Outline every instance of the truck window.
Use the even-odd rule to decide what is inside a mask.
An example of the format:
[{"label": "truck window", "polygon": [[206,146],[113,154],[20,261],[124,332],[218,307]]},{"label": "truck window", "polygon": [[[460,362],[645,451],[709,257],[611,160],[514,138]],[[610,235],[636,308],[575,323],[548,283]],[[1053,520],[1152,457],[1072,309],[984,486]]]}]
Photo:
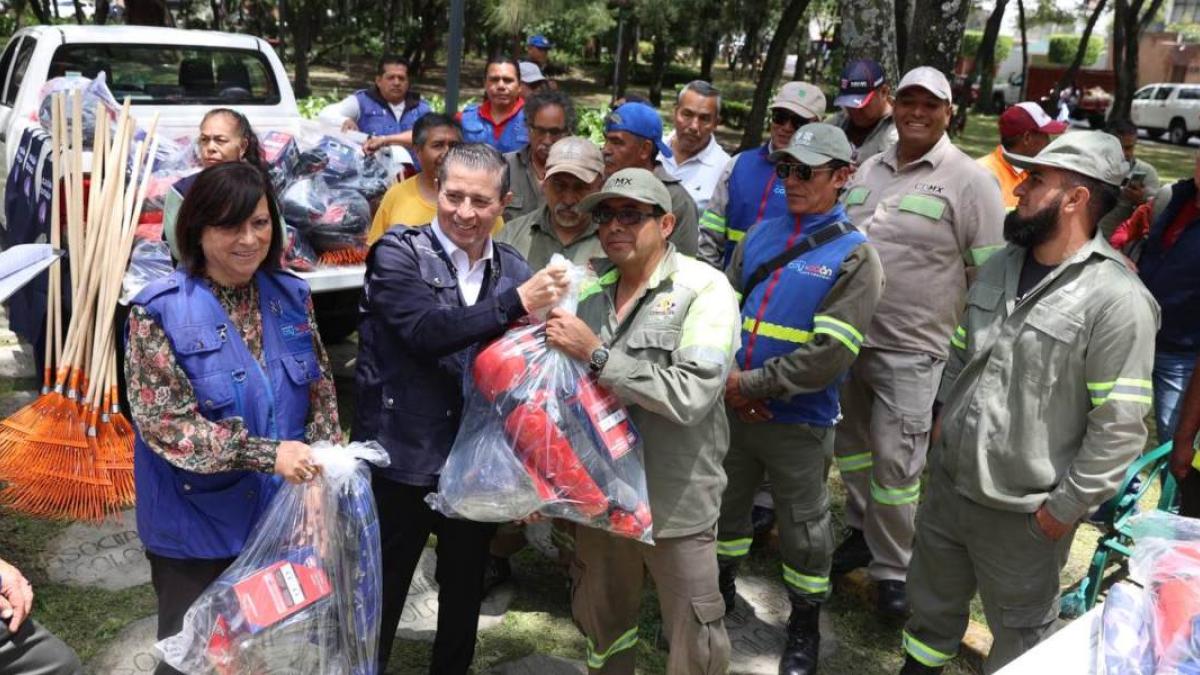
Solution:
[{"label": "truck window", "polygon": [[69,44],[57,48],[51,63],[49,77],[54,78],[74,71],[92,79],[101,71],[105,72],[108,86],[116,99],[130,98],[134,103],[160,105],[233,104],[272,105],[280,102],[279,88],[269,63],[263,54],[254,50],[166,45]]},{"label": "truck window", "polygon": [[1200,89],[1194,88],[1181,88],[1177,97],[1178,100],[1200,100]]},{"label": "truck window", "polygon": [[0,56],[0,94],[5,90],[5,85],[18,45],[21,41],[21,37],[16,37],[9,42],[2,56]]},{"label": "truck window", "polygon": [[22,80],[32,57],[37,41],[31,38],[26,38],[21,43],[14,58],[11,73],[1,103],[8,106],[13,106]]},{"label": "truck window", "polygon": [[1175,89],[1172,87],[1159,87],[1154,96],[1154,100],[1161,101],[1166,100]]},{"label": "truck window", "polygon": [[1154,91],[1154,86],[1149,86],[1137,91],[1133,97],[1134,100],[1146,100],[1150,99]]}]

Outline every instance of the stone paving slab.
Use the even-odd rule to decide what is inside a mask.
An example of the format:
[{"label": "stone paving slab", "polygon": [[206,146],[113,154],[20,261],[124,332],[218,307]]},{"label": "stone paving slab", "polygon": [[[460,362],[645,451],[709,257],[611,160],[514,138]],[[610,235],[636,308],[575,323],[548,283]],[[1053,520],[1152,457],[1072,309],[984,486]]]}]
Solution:
[{"label": "stone paving slab", "polygon": [[[438,599],[438,585],[435,579],[436,554],[432,548],[425,548],[413,578],[400,620],[397,637],[405,639],[432,642],[436,634]],[[478,628],[482,632],[498,626],[503,620],[514,596],[513,584],[503,584],[488,595],[482,605]]]},{"label": "stone paving slab", "polygon": [[153,673],[160,659],[154,648],[157,620],[156,615],[135,622],[122,631],[103,651],[88,664],[86,671],[94,675],[139,675]]},{"label": "stone paving slab", "polygon": [[501,664],[485,671],[485,675],[578,675],[587,673],[586,665],[581,661],[569,660],[558,657],[540,654],[533,654],[511,662]]},{"label": "stone paving slab", "polygon": [[129,510],[122,513],[119,520],[108,520],[99,525],[77,523],[70,526],[51,541],[41,559],[51,581],[74,586],[94,587],[115,591],[150,583],[150,567],[137,532],[135,511]]},{"label": "stone paving slab", "polygon": [[33,401],[37,398],[37,393],[32,391],[13,391],[0,395],[0,419],[4,419],[10,416]]},{"label": "stone paving slab", "polygon": [[[786,627],[791,608],[786,589],[778,578],[767,578],[754,575],[740,574],[737,580],[738,599],[733,610],[724,618],[731,645],[730,673],[754,675],[775,675],[778,671],[778,663],[786,641]],[[826,614],[822,614],[820,622],[821,635],[820,660],[826,662],[837,649],[837,638],[834,634],[832,621]]]}]

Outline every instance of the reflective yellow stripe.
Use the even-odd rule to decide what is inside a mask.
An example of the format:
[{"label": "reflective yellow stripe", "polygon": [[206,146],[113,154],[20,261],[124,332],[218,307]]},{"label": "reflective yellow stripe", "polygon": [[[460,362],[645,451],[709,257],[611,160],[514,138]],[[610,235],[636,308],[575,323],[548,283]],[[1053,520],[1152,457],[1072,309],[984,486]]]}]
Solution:
[{"label": "reflective yellow stripe", "polygon": [[782,574],[785,582],[797,590],[803,593],[813,595],[822,595],[828,593],[830,589],[830,581],[828,577],[824,577],[805,575],[791,568],[786,564],[782,564]]},{"label": "reflective yellow stripe", "polygon": [[774,339],[796,343],[806,343],[811,340],[812,332],[771,323],[757,321],[753,318],[747,317],[742,324],[743,330]]},{"label": "reflective yellow stripe", "polygon": [[862,334],[851,325],[847,323],[826,315],[816,315],[814,319],[814,327],[813,334],[826,334],[842,342],[853,354],[857,355],[863,338]]},{"label": "reflective yellow stripe", "polygon": [[902,635],[904,651],[922,664],[932,668],[943,667],[953,659],[955,655],[945,653],[937,650],[916,639],[905,629]]},{"label": "reflective yellow stripe", "polygon": [[951,344],[956,347],[964,350],[967,348],[966,339],[967,335],[964,327],[960,325],[956,328],[954,335],[951,338]]},{"label": "reflective yellow stripe", "polygon": [[735,243],[740,241],[744,238],[746,233],[745,231],[729,228],[726,232],[728,240]]},{"label": "reflective yellow stripe", "polygon": [[619,652],[627,650],[636,645],[638,641],[638,628],[635,626],[620,636],[604,652],[597,652],[594,643],[589,636],[587,643],[587,663],[589,668],[594,669],[603,668],[608,659]]},{"label": "reflective yellow stripe", "polygon": [[859,471],[871,468],[873,465],[872,454],[869,451],[852,455],[835,457],[839,472],[844,473]]},{"label": "reflective yellow stripe", "polygon": [[716,546],[718,556],[735,557],[745,556],[749,553],[753,539],[751,538],[742,538],[738,539],[725,541],[718,541]]},{"label": "reflective yellow stripe", "polygon": [[976,266],[981,265],[996,252],[1004,248],[1004,245],[997,245],[985,246],[973,248],[969,250],[972,264]]},{"label": "reflective yellow stripe", "polygon": [[1088,382],[1087,384],[1092,404],[1098,406],[1110,400],[1115,401],[1126,401],[1153,405],[1152,395],[1153,391],[1152,381],[1133,378],[1117,378],[1116,380],[1104,382]]},{"label": "reflective yellow stripe", "polygon": [[837,326],[841,328],[858,341],[861,342],[865,337],[855,327],[848,323],[840,320],[828,315],[814,315],[814,323],[828,323]]},{"label": "reflective yellow stripe", "polygon": [[870,483],[871,496],[877,503],[896,506],[916,503],[920,496],[920,480],[911,486],[899,488],[885,488],[877,484],[873,477]]},{"label": "reflective yellow stripe", "polygon": [[700,218],[700,225],[705,228],[720,234],[726,234],[726,219],[722,216],[706,210]]}]

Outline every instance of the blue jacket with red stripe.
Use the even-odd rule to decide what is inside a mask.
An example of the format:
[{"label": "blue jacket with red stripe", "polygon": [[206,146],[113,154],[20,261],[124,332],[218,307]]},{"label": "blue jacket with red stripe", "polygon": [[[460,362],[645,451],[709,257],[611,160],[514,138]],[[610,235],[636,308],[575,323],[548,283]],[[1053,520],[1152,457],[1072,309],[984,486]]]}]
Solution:
[{"label": "blue jacket with red stripe", "polygon": [[775,164],[769,161],[769,143],[759,148],[738,154],[729,179],[729,196],[725,211],[726,243],[724,266],[728,266],[734,249],[738,243],[755,223],[788,215],[786,197],[783,182],[778,180],[775,174]]}]

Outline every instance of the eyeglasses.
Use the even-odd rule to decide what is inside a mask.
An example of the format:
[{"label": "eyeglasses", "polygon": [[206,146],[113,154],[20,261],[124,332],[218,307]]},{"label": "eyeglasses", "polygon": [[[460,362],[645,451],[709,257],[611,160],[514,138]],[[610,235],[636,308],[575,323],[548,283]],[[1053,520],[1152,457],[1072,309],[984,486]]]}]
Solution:
[{"label": "eyeglasses", "polygon": [[528,129],[530,133],[540,135],[552,137],[563,137],[567,135],[569,131],[568,129],[560,127],[541,127],[533,124],[529,124]]},{"label": "eyeglasses", "polygon": [[613,209],[601,207],[592,211],[592,222],[598,226],[609,224],[615,218],[620,225],[630,227],[639,225],[648,219],[655,216],[655,212],[646,212],[635,208]]},{"label": "eyeglasses", "polygon": [[810,120],[786,110],[777,108],[772,111],[772,122],[779,125],[791,124],[793,128],[798,129],[807,124]]},{"label": "eyeglasses", "polygon": [[775,173],[777,178],[782,181],[786,181],[789,176],[793,176],[802,181],[807,181],[811,179],[816,172],[833,171],[834,167],[814,167],[801,163],[781,162],[775,165]]}]

